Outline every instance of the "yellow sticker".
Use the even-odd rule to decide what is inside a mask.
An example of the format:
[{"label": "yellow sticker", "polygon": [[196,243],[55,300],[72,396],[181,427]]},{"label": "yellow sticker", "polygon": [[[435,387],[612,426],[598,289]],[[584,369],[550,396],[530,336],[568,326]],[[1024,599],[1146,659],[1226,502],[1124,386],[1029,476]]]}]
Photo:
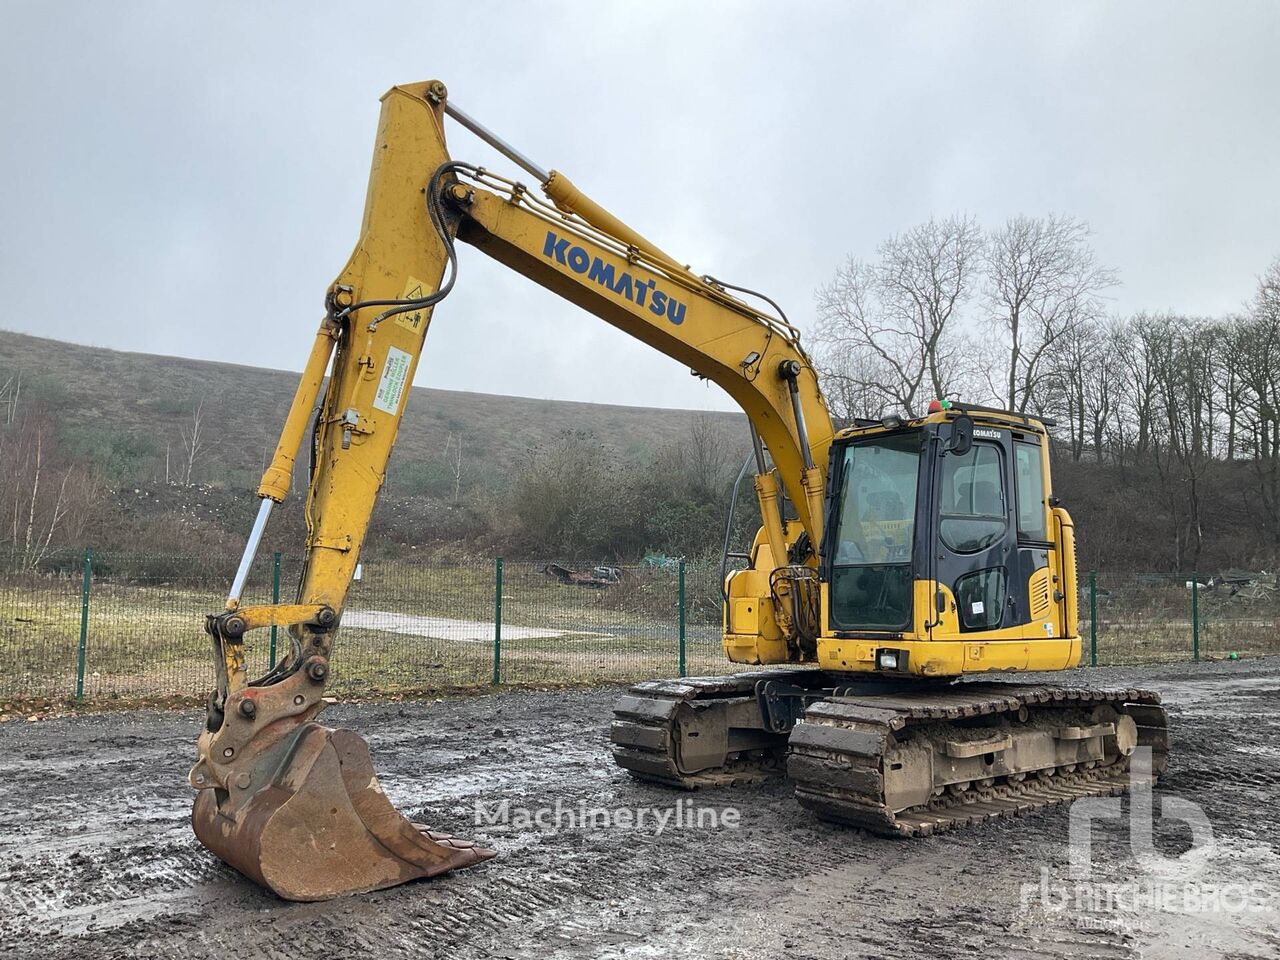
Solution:
[{"label": "yellow sticker", "polygon": [[[424,330],[428,320],[428,314],[426,309],[403,312],[395,316],[396,323],[416,334],[421,334]],[[420,299],[430,294],[426,284],[410,275],[400,299],[405,300]]]}]

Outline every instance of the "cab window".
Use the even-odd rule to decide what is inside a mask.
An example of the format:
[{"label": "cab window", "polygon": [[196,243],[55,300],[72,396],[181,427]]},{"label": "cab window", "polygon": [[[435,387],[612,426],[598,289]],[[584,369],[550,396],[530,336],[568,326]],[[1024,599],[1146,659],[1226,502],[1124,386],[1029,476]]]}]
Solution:
[{"label": "cab window", "polygon": [[1044,479],[1040,445],[1019,441],[1014,444],[1017,499],[1018,534],[1022,540],[1047,541]]},{"label": "cab window", "polygon": [[917,430],[851,443],[844,453],[832,565],[830,613],[834,629],[904,629],[912,619],[912,560],[922,437]]},{"label": "cab window", "polygon": [[939,508],[941,517],[939,535],[944,544],[956,553],[975,553],[988,548],[1002,539],[1007,528],[1007,499],[1003,479],[1001,447],[988,443],[975,443],[964,456],[948,455],[942,459]]},{"label": "cab window", "polygon": [[955,595],[961,632],[969,632],[996,629],[1001,625],[1006,596],[1006,570],[1002,567],[979,571],[962,577],[956,584]]}]

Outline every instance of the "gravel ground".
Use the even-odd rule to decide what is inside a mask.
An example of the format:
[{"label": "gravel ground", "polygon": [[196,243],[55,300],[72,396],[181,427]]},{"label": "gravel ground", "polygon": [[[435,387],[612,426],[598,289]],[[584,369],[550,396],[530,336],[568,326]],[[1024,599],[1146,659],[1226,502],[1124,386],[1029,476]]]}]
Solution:
[{"label": "gravel ground", "polygon": [[[1178,797],[1201,805],[1213,827],[1214,843],[1193,848],[1190,829],[1169,817],[1155,822],[1160,863],[1134,855],[1126,820],[1099,821],[1093,835],[1093,881],[1115,884],[1154,878],[1174,894],[1162,905],[1110,911],[1060,904],[1059,885],[1067,882],[1068,816],[1063,809],[918,841],[887,840],[820,823],[797,807],[784,783],[682,795],[630,780],[607,756],[607,724],[616,689],[551,693],[524,691],[478,698],[332,708],[325,719],[366,735],[387,794],[410,817],[497,848],[498,859],[435,880],[321,904],[286,904],[256,888],[202,850],[188,828],[191,794],[185,783],[200,719],[192,713],[130,712],[0,725],[0,954],[7,958],[224,957],[637,957],[941,958],[960,957],[1280,957],[1279,899],[1260,905],[1280,891],[1280,774],[1280,659],[1080,671],[1057,682],[1153,687],[1164,694],[1173,725],[1173,761],[1155,799]],[[716,829],[569,827],[564,811],[589,808],[670,810],[680,800],[717,813]],[[516,822],[519,808],[552,808],[559,800],[563,830]],[[510,801],[512,824],[476,824],[476,802]],[[1229,895],[1222,909],[1197,909],[1216,889]],[[739,812],[737,826],[724,821],[728,808]]]}]

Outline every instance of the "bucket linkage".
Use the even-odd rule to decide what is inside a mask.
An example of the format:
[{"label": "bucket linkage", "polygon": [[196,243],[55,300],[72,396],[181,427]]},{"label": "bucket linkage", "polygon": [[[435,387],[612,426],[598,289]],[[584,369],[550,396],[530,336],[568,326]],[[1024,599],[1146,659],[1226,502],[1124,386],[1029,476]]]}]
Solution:
[{"label": "bucket linkage", "polygon": [[207,725],[199,740],[199,759],[189,775],[190,784],[198,791],[192,818],[194,832],[203,845],[241,873],[287,900],[310,901],[381,889],[488,860],[495,852],[409,821],[394,808],[379,785],[365,741],[353,731],[324,726],[314,719],[328,703],[321,696],[327,676],[332,611],[318,610],[314,631],[302,631],[308,642],[296,644],[292,656],[262,679],[245,685],[242,636],[256,612],[251,608],[210,616],[206,627],[213,638],[220,687],[210,698]]}]

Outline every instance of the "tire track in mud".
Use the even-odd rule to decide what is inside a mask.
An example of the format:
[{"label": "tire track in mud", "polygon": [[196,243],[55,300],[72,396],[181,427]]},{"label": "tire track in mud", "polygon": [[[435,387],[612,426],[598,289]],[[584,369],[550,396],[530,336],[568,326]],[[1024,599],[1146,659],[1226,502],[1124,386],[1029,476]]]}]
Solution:
[{"label": "tire track in mud", "polygon": [[[200,719],[191,714],[129,713],[0,727],[0,953],[12,958],[217,957],[293,959],[300,956],[580,958],[665,957],[965,957],[1131,957],[1142,951],[1145,933],[1128,929],[1086,930],[1019,909],[1019,886],[1066,862],[1067,818],[1061,811],[991,824],[984,829],[903,843],[818,823],[798,807],[781,781],[753,789],[678,793],[630,780],[607,756],[607,724],[615,690],[558,693],[514,692],[486,698],[334,708],[325,719],[363,732],[390,799],[415,819],[498,848],[499,859],[423,883],[325,904],[284,904],[243,880],[200,848],[189,831],[186,775]],[[1258,843],[1277,842],[1272,812],[1280,738],[1280,661],[1095,672],[1080,677],[1098,686],[1146,683],[1164,691],[1173,711],[1174,761],[1166,789],[1205,805],[1217,829]],[[472,825],[477,800],[521,806],[671,807],[677,800],[742,811],[739,829],[643,831],[568,830],[553,835],[534,828]],[[1130,857],[1123,828],[1109,825],[1096,840],[1097,857],[1120,866]],[[1239,956],[1261,956],[1252,941],[1239,942]],[[1176,853],[1179,837],[1157,838]]]}]

